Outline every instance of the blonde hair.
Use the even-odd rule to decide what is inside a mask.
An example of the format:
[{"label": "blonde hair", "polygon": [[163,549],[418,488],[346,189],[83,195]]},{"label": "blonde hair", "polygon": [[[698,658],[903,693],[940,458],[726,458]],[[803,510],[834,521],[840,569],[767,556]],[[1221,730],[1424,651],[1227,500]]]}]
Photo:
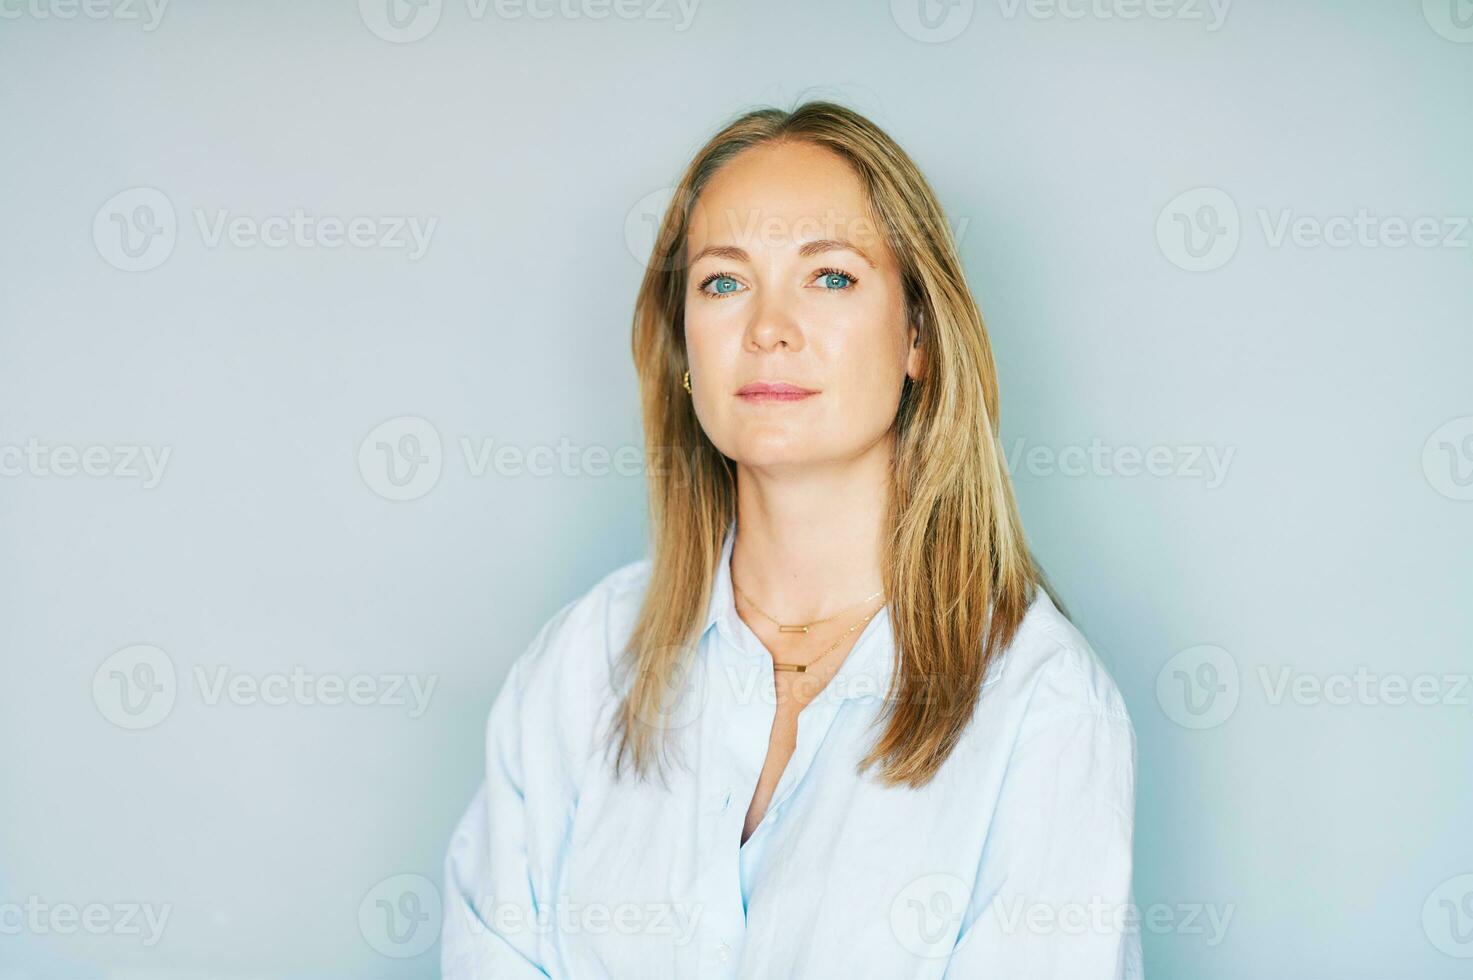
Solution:
[{"label": "blonde hair", "polygon": [[678,454],[679,468],[650,467],[648,488],[653,545],[648,588],[619,668],[632,677],[611,720],[616,773],[628,763],[643,777],[661,755],[666,729],[650,720],[667,717],[666,697],[691,665],[728,526],[735,516],[736,480],[734,465],[705,436],[682,384],[687,365],[684,340],[685,249],[692,208],[715,173],[740,152],[759,145],[798,140],[827,148],[847,160],[864,186],[868,203],[900,266],[909,318],[919,327],[925,363],[922,383],[905,383],[895,420],[896,436],[883,573],[897,655],[879,738],[858,766],[861,773],[877,764],[885,784],[919,787],[931,779],[957,744],[975,711],[988,666],[1010,643],[1039,586],[1053,594],[1025,542],[999,436],[997,377],[991,347],[943,213],[920,170],[891,138],[859,113],[829,101],[808,101],[790,112],[767,107],[740,115],[708,140],[685,170],[662,221],[634,308],[632,348],[639,381],[647,452]]}]

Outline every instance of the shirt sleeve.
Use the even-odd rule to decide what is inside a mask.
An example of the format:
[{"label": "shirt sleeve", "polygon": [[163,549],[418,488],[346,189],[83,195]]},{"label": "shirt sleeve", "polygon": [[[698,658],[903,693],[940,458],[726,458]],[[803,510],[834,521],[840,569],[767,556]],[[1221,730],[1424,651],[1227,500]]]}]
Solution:
[{"label": "shirt sleeve", "polygon": [[1010,759],[960,933],[944,976],[950,980],[1140,980],[1142,975],[1138,917],[1132,899],[1132,851],[1136,747],[1134,731],[1124,711],[1072,701],[1047,706],[1022,731]]},{"label": "shirt sleeve", "polygon": [[460,980],[544,978],[550,975],[541,945],[547,930],[538,927],[533,879],[529,863],[523,772],[520,689],[527,656],[515,662],[491,708],[487,724],[486,778],[452,835],[444,863],[445,895],[441,943],[442,980]]}]

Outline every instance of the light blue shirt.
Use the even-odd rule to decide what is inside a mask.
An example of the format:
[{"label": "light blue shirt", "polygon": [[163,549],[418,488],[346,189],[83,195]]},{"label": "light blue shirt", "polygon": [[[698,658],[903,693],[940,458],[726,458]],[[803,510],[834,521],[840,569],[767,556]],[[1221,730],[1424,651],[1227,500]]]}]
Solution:
[{"label": "light blue shirt", "polygon": [[895,654],[887,611],[872,618],[827,686],[800,712],[796,746],[762,820],[745,845],[739,842],[747,809],[766,757],[776,703],[771,656],[736,611],[730,577],[734,523],[728,530],[699,647],[679,703],[662,721],[675,734],[667,782],[612,779],[603,740],[616,699],[610,670],[633,625],[651,570],[648,558],[619,568],[551,618],[512,667],[488,717],[485,781],[455,831],[446,857],[442,968],[446,980],[534,978],[884,978],[1132,980],[1141,976],[1138,914],[1131,898],[1135,738],[1122,698],[1093,650],[1040,589],[1012,644],[991,667],[971,726],[933,780],[922,788],[887,787],[855,770],[874,738]]}]

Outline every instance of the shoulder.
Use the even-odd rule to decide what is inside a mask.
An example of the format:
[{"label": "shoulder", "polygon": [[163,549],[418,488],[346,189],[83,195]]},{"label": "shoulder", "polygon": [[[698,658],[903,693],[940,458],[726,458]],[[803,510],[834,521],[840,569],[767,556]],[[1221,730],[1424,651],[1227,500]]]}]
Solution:
[{"label": "shoulder", "polygon": [[648,559],[621,565],[554,612],[515,659],[486,717],[486,756],[490,768],[503,764],[508,752],[516,753],[518,768],[528,780],[569,789],[601,744],[600,739],[616,702],[611,669],[634,624],[650,567]]},{"label": "shoulder", "polygon": [[587,707],[590,700],[600,701],[607,695],[611,670],[625,641],[632,631],[651,570],[651,559],[644,558],[621,565],[603,576],[595,584],[563,605],[547,619],[513,665],[506,683],[523,702],[561,704],[572,710]]},{"label": "shoulder", "polygon": [[515,659],[487,714],[485,729],[486,778],[489,784],[504,785],[508,779],[525,797],[549,801],[566,801],[576,790],[581,773],[600,746],[600,737],[614,704],[609,668],[633,625],[648,562],[632,562],[613,570],[551,615]]},{"label": "shoulder", "polygon": [[1045,591],[1039,589],[1013,638],[995,666],[992,692],[1017,710],[1020,739],[1058,719],[1070,716],[1089,716],[1134,732],[1125,701],[1105,664],[1077,627],[1059,610]]}]

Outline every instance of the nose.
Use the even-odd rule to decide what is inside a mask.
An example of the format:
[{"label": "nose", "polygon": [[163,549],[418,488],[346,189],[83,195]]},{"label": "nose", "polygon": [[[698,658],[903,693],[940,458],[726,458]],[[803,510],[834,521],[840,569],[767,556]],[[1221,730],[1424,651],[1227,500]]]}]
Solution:
[{"label": "nose", "polygon": [[793,300],[769,290],[757,303],[753,304],[752,317],[747,327],[744,345],[747,350],[754,352],[770,351],[782,346],[792,350],[801,350],[803,345],[802,328],[793,308]]}]

